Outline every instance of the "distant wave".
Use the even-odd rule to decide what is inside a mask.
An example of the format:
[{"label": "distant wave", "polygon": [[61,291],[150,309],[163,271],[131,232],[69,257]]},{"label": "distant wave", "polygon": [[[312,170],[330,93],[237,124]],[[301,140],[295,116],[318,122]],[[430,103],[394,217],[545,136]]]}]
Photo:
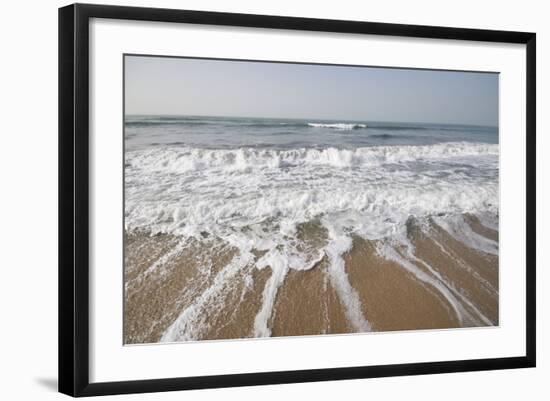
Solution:
[{"label": "distant wave", "polygon": [[367,128],[367,124],[357,123],[328,123],[289,121],[265,120],[226,120],[222,121],[218,120],[179,118],[155,118],[145,119],[139,118],[137,119],[128,119],[124,122],[126,126],[146,126],[169,125],[182,125],[191,126],[208,125],[233,126],[237,125],[241,127],[256,127],[261,128],[266,127],[293,127],[298,128],[302,127],[325,128],[340,130],[347,130]]},{"label": "distant wave", "polygon": [[307,126],[315,128],[325,128],[341,130],[349,130],[367,128],[367,124],[351,123],[307,123]]},{"label": "distant wave", "polygon": [[[194,127],[195,126],[217,125],[221,127],[266,128],[315,128],[330,129],[338,131],[344,131],[364,129],[384,131],[428,131],[432,130],[443,131],[463,131],[465,127],[459,126],[438,126],[416,124],[380,123],[375,122],[371,123],[343,122],[311,122],[295,120],[291,120],[283,121],[275,119],[227,119],[223,120],[219,119],[180,117],[152,117],[148,118],[140,117],[130,117],[125,120],[125,125],[129,127],[151,127],[163,125],[177,125]],[[487,131],[487,127],[468,126],[467,131]]]}]

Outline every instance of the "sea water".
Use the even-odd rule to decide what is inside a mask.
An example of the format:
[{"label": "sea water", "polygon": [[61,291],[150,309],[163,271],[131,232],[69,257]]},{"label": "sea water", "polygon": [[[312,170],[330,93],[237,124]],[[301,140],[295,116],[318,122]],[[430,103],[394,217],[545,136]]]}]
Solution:
[{"label": "sea water", "polygon": [[[329,261],[331,278],[346,308],[346,315],[357,331],[369,331],[369,322],[361,313],[357,297],[347,279],[342,256],[351,249],[354,236],[380,242],[379,252],[386,258],[396,259],[395,246],[410,246],[407,236],[407,222],[413,219],[421,225],[424,220],[436,224],[469,247],[493,254],[498,253],[498,244],[489,240],[479,240],[464,221],[466,215],[476,216],[480,223],[498,231],[499,183],[498,128],[478,126],[308,119],[303,120],[213,117],[151,116],[127,116],[125,120],[125,228],[129,232],[137,231],[151,235],[162,233],[177,236],[183,244],[190,240],[208,243],[219,240],[237,250],[237,256],[222,272],[228,273],[252,264],[259,269],[269,268],[273,271],[264,291],[262,307],[256,316],[255,336],[265,336],[271,334],[267,324],[277,290],[290,269],[303,270],[312,268],[324,258]],[[167,342],[191,338],[189,311],[183,311],[162,338]],[[313,242],[302,227],[317,227],[323,234]]]}]

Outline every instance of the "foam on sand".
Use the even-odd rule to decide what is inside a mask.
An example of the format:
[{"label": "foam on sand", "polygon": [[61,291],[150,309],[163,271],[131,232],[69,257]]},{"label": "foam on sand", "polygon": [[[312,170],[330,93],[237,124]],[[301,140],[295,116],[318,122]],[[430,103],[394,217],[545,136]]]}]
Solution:
[{"label": "foam on sand", "polygon": [[262,290],[261,304],[257,310],[251,335],[258,337],[271,335],[270,325],[277,294],[289,272],[312,269],[325,259],[329,279],[342,303],[347,319],[355,331],[370,331],[372,326],[364,313],[359,296],[349,279],[343,257],[352,247],[354,237],[377,242],[380,256],[397,263],[446,299],[460,321],[475,324],[491,324],[490,320],[465,296],[427,263],[417,258],[407,236],[407,225],[412,217],[421,224],[430,221],[476,252],[493,255],[498,252],[498,243],[473,231],[463,217],[467,214],[476,216],[481,224],[489,228],[498,228],[498,144],[457,142],[418,146],[381,146],[350,149],[322,148],[275,149],[271,148],[210,149],[185,147],[138,150],[126,152],[125,182],[126,186],[125,224],[127,232],[143,232],[149,235],[164,234],[177,237],[180,245],[151,265],[146,274],[157,274],[187,241],[194,241],[207,247],[215,240],[235,250],[234,258],[217,273],[210,286],[181,311],[160,339],[168,342],[199,339],[206,328],[205,311],[221,310],[224,289],[231,280],[246,269],[270,269],[271,273]]}]

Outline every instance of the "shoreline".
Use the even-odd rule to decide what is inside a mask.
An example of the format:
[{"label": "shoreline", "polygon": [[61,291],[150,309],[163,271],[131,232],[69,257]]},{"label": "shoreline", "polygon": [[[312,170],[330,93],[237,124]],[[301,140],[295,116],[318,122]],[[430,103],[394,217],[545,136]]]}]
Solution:
[{"label": "shoreline", "polygon": [[[407,235],[414,250],[383,241],[372,241],[354,237],[351,248],[342,255],[344,276],[335,276],[332,263],[326,255],[310,270],[278,270],[272,266],[257,268],[253,263],[260,255],[249,255],[247,260],[234,249],[220,242],[210,242],[206,245],[193,240],[183,243],[175,236],[125,232],[124,307],[124,344],[155,343],[175,338],[179,341],[251,338],[259,332],[275,337],[286,336],[353,333],[366,330],[350,317],[362,315],[370,330],[377,332],[491,326],[498,326],[498,256],[469,247],[436,224],[421,228],[411,223],[407,228]],[[474,233],[498,244],[498,231],[484,226],[475,217],[467,215],[464,219]],[[349,287],[341,284],[340,279],[347,279]]]}]

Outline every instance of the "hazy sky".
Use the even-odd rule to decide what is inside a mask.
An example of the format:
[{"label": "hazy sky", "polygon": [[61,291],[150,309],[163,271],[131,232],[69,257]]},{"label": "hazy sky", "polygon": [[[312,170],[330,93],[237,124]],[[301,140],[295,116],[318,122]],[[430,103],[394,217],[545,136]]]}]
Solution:
[{"label": "hazy sky", "polygon": [[498,126],[498,74],[378,68],[309,65],[253,62],[127,56],[125,60],[125,90],[126,114],[206,115],[217,116],[304,118],[347,120],[451,123]]}]

